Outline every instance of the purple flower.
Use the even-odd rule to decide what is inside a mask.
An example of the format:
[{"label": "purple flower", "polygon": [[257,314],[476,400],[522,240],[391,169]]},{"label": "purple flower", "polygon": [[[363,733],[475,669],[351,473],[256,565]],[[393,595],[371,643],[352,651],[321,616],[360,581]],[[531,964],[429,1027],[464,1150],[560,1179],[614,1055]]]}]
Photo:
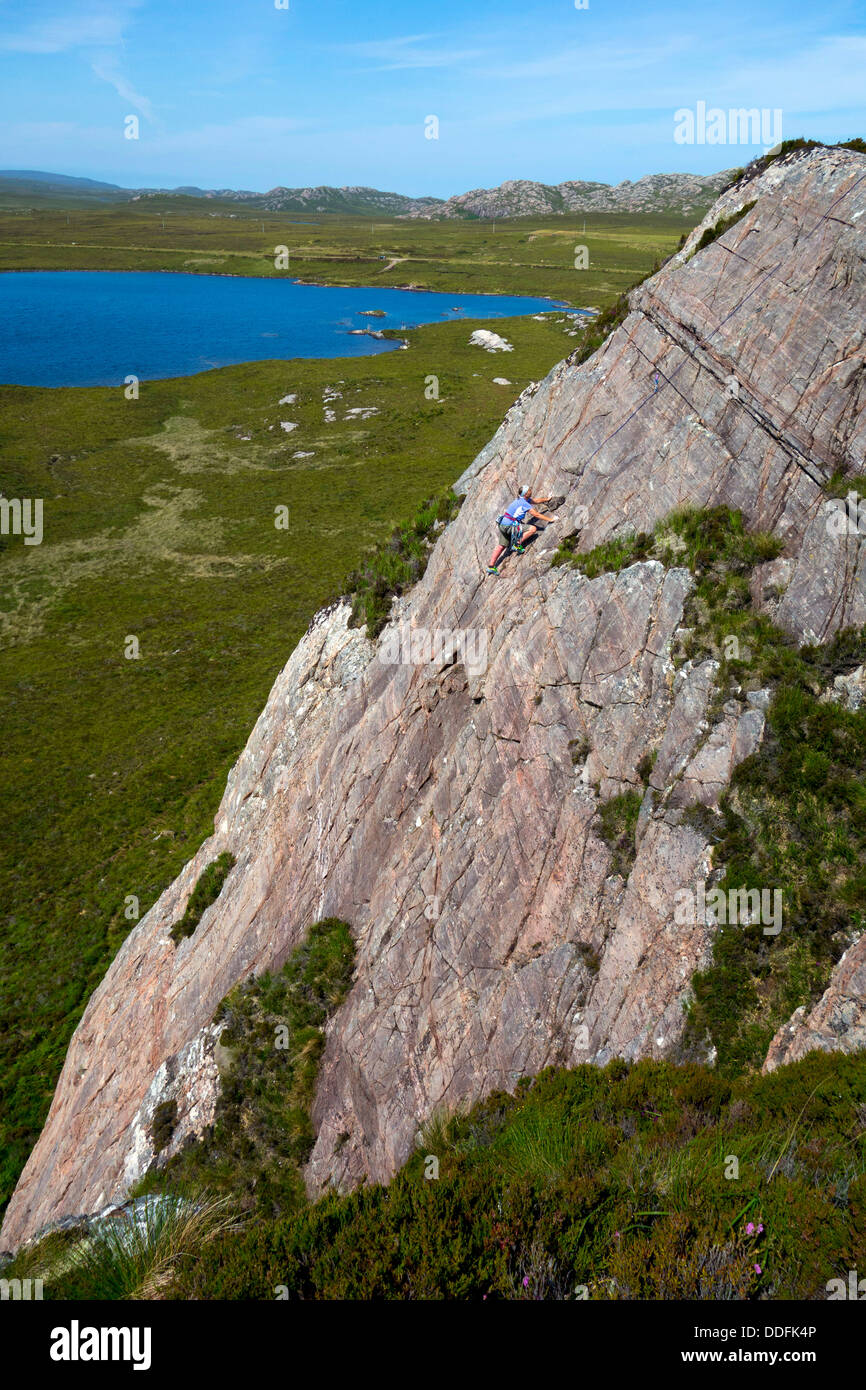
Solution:
[{"label": "purple flower", "polygon": [[755,1225],[751,1222],[749,1222],[746,1227],[746,1234],[750,1235],[754,1234],[755,1230]]},{"label": "purple flower", "polygon": [[755,1263],[754,1268],[756,1274],[760,1275],[762,1271],[760,1265]]},{"label": "purple flower", "polygon": [[528,1276],[525,1276],[523,1280],[523,1286],[524,1288],[528,1288],[529,1284],[529,1280]]},{"label": "purple flower", "polygon": [[763,1224],[759,1224],[757,1228],[757,1230],[758,1234],[762,1233],[764,1229],[764,1228]]}]

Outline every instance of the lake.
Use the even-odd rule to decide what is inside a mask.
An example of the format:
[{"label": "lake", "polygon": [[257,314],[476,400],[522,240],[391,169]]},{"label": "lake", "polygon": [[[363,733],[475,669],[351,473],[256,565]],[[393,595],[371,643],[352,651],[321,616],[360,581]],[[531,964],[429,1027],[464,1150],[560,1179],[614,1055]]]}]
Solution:
[{"label": "lake", "polygon": [[[131,374],[144,381],[186,375],[253,360],[355,356],[395,350],[394,344],[367,336],[351,336],[351,328],[397,329],[458,318],[479,320],[549,311],[555,306],[549,300],[524,297],[421,292],[383,288],[347,288],[306,285],[287,280],[155,272],[39,271],[0,273],[0,383],[39,386],[119,385]],[[364,317],[371,310],[384,310],[384,317]]]}]

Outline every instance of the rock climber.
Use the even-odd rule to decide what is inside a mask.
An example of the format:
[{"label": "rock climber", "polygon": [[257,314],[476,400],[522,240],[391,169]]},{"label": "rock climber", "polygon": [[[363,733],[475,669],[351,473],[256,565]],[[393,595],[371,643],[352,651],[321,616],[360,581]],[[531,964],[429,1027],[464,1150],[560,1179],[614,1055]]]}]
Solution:
[{"label": "rock climber", "polygon": [[[503,555],[512,551],[520,555],[525,551],[526,543],[548,524],[554,522],[555,518],[538,510],[552,499],[533,499],[528,486],[521,486],[517,497],[497,519],[498,530],[502,539],[494,551],[487,569],[487,575],[499,574],[498,564]],[[543,525],[531,524],[537,521]]]}]

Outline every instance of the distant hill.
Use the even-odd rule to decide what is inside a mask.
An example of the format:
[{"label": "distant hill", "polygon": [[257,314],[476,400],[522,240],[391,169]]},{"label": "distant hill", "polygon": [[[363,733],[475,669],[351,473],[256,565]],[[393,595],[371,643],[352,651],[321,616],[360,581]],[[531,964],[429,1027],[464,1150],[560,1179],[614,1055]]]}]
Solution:
[{"label": "distant hill", "polygon": [[90,179],[30,170],[0,170],[0,195],[18,195],[24,198],[34,196],[41,199],[62,197],[70,195],[74,197],[117,202],[127,201],[131,195],[130,191],[113,184]]},{"label": "distant hill", "polygon": [[144,188],[128,189],[107,182],[31,170],[0,170],[0,200],[17,203],[45,203],[60,204],[141,202],[146,200],[172,198],[199,198],[204,200],[238,202],[262,211],[296,211],[306,213],[336,213],[345,215],[434,216],[445,207],[445,200],[431,197],[416,198],[362,186],[334,187],[325,186],[294,188],[279,186],[264,193],[250,190],[206,189],[196,186],[183,186],[172,189]]},{"label": "distant hill", "polygon": [[686,174],[656,174],[614,185],[596,182],[572,181],[552,186],[526,180],[508,181],[493,189],[479,189],[448,199],[442,211],[445,216],[470,216],[483,218],[551,215],[587,212],[619,212],[670,213],[694,215],[706,212],[733,175],[733,169],[709,176]]},{"label": "distant hill", "polygon": [[260,211],[360,215],[373,214],[404,218],[443,218],[484,219],[589,212],[672,213],[688,216],[703,216],[730,178],[732,170],[709,176],[686,174],[656,174],[614,185],[574,180],[553,186],[528,180],[510,180],[493,189],[477,189],[445,200],[432,197],[416,198],[363,186],[294,188],[278,186],[266,192],[185,186],[172,189],[125,189],[115,184],[39,171],[0,170],[0,199],[8,202],[95,203],[137,202],[158,198],[196,198],[241,203]]},{"label": "distant hill", "polygon": [[386,192],[363,186],[290,188],[279,186],[264,194],[259,194],[222,190],[205,195],[247,202],[263,210],[354,214],[374,212],[392,216],[440,216],[446,205],[445,200],[431,197],[414,198],[393,192]]}]

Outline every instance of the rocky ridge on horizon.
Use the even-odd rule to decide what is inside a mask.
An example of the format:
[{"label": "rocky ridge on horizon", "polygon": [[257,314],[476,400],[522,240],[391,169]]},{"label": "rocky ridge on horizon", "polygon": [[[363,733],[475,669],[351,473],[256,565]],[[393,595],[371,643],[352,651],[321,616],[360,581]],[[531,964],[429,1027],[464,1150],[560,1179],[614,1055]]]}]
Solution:
[{"label": "rocky ridge on horizon", "polygon": [[706,212],[736,171],[726,170],[714,175],[704,176],[688,174],[657,174],[645,176],[634,182],[626,180],[616,185],[583,181],[569,181],[554,186],[527,180],[510,180],[493,189],[479,189],[447,199],[441,215],[450,216],[471,215],[482,218],[559,215],[590,212],[667,213],[690,216]]},{"label": "rocky ridge on horizon", "polygon": [[730,178],[731,170],[707,176],[688,174],[656,174],[614,185],[583,181],[568,181],[555,186],[529,180],[510,180],[493,189],[478,189],[447,198],[415,197],[362,186],[275,187],[263,193],[250,190],[209,189],[188,185],[171,189],[155,188],[125,189],[113,184],[29,171],[0,171],[0,191],[26,197],[44,189],[57,198],[63,194],[110,203],[146,201],[150,199],[190,197],[237,203],[262,211],[359,215],[373,213],[399,218],[420,219],[498,218],[596,212],[666,213],[692,217],[704,213]]}]

